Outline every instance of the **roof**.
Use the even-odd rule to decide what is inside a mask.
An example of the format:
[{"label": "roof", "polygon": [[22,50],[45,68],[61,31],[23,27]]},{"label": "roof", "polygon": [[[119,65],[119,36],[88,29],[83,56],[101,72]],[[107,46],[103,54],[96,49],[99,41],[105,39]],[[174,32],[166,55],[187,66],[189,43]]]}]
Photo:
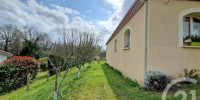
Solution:
[{"label": "roof", "polygon": [[0,50],[0,54],[3,54],[9,56],[14,56],[12,54],[4,51]]},{"label": "roof", "polygon": [[[119,32],[129,21],[139,10],[145,3],[146,2],[149,1],[147,0],[135,0],[135,1],[126,14],[118,26],[109,39],[106,44],[107,45]],[[141,2],[144,1],[145,1],[145,2]]]}]

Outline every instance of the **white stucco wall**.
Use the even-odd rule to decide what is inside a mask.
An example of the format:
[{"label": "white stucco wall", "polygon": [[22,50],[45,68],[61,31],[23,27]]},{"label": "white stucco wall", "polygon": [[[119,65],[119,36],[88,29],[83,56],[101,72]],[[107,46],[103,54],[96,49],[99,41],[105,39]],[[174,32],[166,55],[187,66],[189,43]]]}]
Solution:
[{"label": "white stucco wall", "polygon": [[3,54],[0,53],[0,63],[7,59],[7,56]]}]

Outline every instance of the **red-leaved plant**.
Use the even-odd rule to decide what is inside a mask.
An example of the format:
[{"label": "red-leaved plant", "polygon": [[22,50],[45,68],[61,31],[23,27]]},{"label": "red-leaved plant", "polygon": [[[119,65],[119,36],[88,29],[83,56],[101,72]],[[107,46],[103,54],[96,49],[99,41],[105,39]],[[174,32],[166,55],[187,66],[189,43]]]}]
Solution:
[{"label": "red-leaved plant", "polygon": [[33,79],[36,77],[38,68],[38,62],[35,58],[24,56],[16,56],[6,60],[0,64],[0,89],[1,89],[0,91],[9,91],[17,88],[20,87],[24,86],[26,84],[27,78],[28,73],[30,73],[30,78]]}]

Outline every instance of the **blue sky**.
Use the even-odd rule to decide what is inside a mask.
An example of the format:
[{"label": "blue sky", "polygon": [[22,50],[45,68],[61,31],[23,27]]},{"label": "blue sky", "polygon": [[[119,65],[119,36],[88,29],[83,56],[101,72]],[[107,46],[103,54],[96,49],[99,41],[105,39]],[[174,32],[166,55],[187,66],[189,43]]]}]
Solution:
[{"label": "blue sky", "polygon": [[86,27],[95,31],[96,35],[99,36],[100,40],[100,44],[105,47],[105,44],[125,14],[132,4],[133,4],[134,0],[0,0],[0,23],[3,24],[11,24],[16,25],[20,27],[25,25],[32,26],[36,27],[39,31],[43,31],[56,36],[55,31],[58,28],[65,27],[69,28],[73,27],[77,27],[81,29],[85,29],[83,28]]},{"label": "blue sky", "polygon": [[[77,11],[80,12],[81,17],[82,17],[87,21],[97,22],[99,20],[105,20],[109,18],[114,11],[113,7],[104,0],[36,0],[36,2],[37,2],[48,7],[52,9],[51,4],[58,5],[62,7],[67,7]],[[25,2],[28,0],[23,0],[23,2]],[[71,17],[73,17],[72,15]]]}]

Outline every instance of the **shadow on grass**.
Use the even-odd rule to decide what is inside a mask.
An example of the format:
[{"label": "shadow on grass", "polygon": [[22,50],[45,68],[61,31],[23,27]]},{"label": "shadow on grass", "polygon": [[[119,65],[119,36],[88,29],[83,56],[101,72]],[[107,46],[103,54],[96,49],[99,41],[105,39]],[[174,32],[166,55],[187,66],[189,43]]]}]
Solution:
[{"label": "shadow on grass", "polygon": [[135,95],[134,94],[138,93],[136,92],[140,92],[142,91],[140,86],[138,86],[137,82],[134,82],[129,79],[130,78],[125,78],[123,77],[121,72],[114,69],[107,64],[105,63],[103,64],[101,64],[101,66],[103,70],[108,82],[110,86],[113,91],[113,92],[118,100],[131,100],[135,99]]},{"label": "shadow on grass", "polygon": [[46,78],[47,80],[47,74],[41,76],[35,79],[40,80],[41,80]]},{"label": "shadow on grass", "polygon": [[[76,83],[76,81],[80,80],[84,77],[80,76],[80,78],[76,77],[75,77],[71,80],[65,84],[62,85],[68,85],[66,89],[63,91],[62,90],[62,94],[67,94],[67,96],[65,97],[64,97],[59,98],[63,100],[68,99],[69,94],[70,95],[72,95],[74,91],[75,90],[80,91],[80,88],[79,87],[84,84],[84,82],[80,82]],[[83,80],[82,79],[82,81],[83,81]]]}]

